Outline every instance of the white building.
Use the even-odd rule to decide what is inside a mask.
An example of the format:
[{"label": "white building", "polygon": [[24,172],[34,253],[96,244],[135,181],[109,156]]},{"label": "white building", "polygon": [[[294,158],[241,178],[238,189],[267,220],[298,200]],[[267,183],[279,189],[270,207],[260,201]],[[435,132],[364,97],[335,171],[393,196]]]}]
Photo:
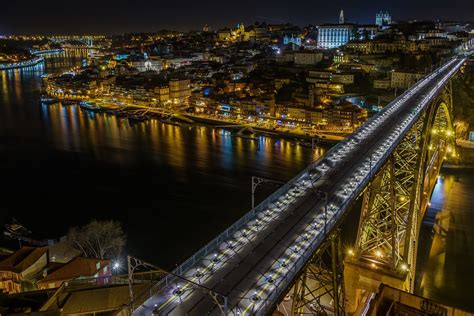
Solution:
[{"label": "white building", "polygon": [[382,89],[386,90],[390,89],[391,85],[391,80],[389,79],[375,79],[373,82],[373,87],[376,89]]},{"label": "white building", "polygon": [[335,83],[348,84],[353,84],[354,82],[354,75],[350,73],[334,73],[331,78],[331,82]]},{"label": "white building", "polygon": [[355,27],[353,24],[326,24],[318,27],[318,47],[324,49],[328,49],[337,48],[345,44],[354,39],[355,31],[354,33]]}]

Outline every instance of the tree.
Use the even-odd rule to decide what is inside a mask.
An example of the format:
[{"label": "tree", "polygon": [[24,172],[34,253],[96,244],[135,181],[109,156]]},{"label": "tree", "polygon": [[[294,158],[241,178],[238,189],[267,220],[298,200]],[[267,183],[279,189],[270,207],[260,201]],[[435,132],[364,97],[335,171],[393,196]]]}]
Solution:
[{"label": "tree", "polygon": [[72,245],[74,247],[81,251],[85,257],[104,259],[116,258],[121,252],[125,244],[126,238],[121,225],[118,221],[110,220],[101,221],[93,220],[88,224],[81,227],[72,227],[68,233],[68,240]]}]

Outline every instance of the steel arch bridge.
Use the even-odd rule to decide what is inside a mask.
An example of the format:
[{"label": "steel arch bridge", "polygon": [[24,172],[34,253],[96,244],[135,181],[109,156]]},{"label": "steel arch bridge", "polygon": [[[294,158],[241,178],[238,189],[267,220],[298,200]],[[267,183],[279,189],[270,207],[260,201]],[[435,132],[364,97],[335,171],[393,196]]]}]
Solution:
[{"label": "steel arch bridge", "polygon": [[73,40],[81,43],[86,46],[91,47],[94,45],[94,40],[96,39],[95,37],[83,36],[56,36],[52,37],[47,38],[52,42],[60,44],[68,42]]},{"label": "steel arch bridge", "polygon": [[441,167],[444,159],[456,159],[454,128],[452,122],[452,89],[451,80],[443,89],[411,128],[384,165],[377,173],[365,189],[357,239],[354,248],[346,259],[344,275],[345,281],[345,299],[348,312],[354,312],[362,297],[362,290],[366,293],[375,293],[382,282],[412,293],[414,286],[419,230]]},{"label": "steel arch bridge", "polygon": [[[131,299],[130,307],[135,315],[269,315],[291,289],[293,294],[291,305],[292,315],[302,314],[315,309],[320,313],[342,314],[356,309],[359,301],[381,281],[409,291],[413,288],[419,224],[444,157],[455,155],[451,117],[452,107],[450,79],[457,74],[465,61],[464,57],[455,57],[422,79],[394,100],[358,130],[330,150],[320,159],[313,163],[165,277],[148,291],[137,295]],[[356,245],[343,264],[338,247],[338,226],[359,196],[363,196],[363,206]]]}]

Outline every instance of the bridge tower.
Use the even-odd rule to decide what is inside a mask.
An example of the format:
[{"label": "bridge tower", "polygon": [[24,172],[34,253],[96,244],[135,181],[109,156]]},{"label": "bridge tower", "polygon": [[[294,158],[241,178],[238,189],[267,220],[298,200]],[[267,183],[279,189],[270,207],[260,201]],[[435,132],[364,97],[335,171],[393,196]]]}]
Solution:
[{"label": "bridge tower", "polygon": [[425,112],[407,133],[384,165],[374,176],[364,192],[357,239],[354,248],[349,250],[344,263],[345,301],[347,314],[359,312],[358,308],[376,292],[381,282],[405,291],[413,292],[415,277],[417,248],[420,225],[427,207],[441,167],[444,160],[456,157],[454,132],[451,120],[452,114],[452,87],[450,82],[430,105]]}]

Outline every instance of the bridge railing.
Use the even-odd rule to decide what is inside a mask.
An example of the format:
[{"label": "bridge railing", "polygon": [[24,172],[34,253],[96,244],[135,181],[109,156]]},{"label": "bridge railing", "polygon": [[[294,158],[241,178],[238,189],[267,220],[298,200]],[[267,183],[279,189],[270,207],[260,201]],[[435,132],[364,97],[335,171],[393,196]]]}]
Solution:
[{"label": "bridge railing", "polygon": [[[303,251],[303,255],[297,259],[289,270],[276,286],[275,290],[271,294],[265,301],[263,305],[258,308],[259,312],[257,313],[264,315],[273,311],[275,304],[283,295],[290,285],[295,279],[297,275],[309,261],[317,250],[325,240],[326,236],[323,229],[315,238],[308,248]],[[326,222],[326,231],[328,232],[334,229],[346,210],[369,182],[373,175],[370,171],[362,181],[356,190],[346,198],[345,202],[341,205],[331,218]],[[378,161],[374,166],[374,170],[378,170],[388,158],[391,154],[388,150]]]},{"label": "bridge railing", "polygon": [[204,258],[215,251],[221,243],[229,239],[230,238],[252,220],[256,219],[259,214],[264,211],[273,203],[285,193],[293,186],[295,185],[297,181],[311,170],[319,160],[313,162],[296,176],[274,192],[263,201],[235,222],[223,232],[199,250],[191,257],[173,271],[174,274],[182,275],[194,265],[201,262]]}]

